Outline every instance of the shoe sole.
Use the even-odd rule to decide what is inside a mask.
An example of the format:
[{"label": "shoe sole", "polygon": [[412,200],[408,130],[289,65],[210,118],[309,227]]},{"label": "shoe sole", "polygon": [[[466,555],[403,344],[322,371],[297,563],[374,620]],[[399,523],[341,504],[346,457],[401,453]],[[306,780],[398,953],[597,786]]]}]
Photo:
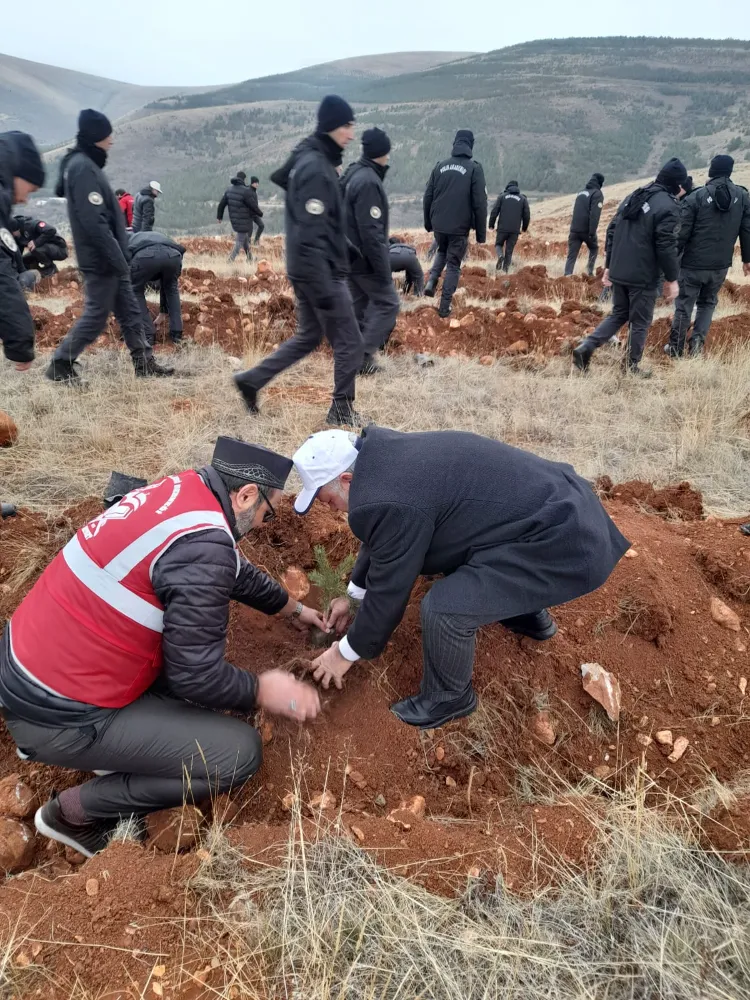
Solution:
[{"label": "shoe sole", "polygon": [[64,844],[88,858],[92,858],[94,854],[73,838],[66,835],[48,825],[45,821],[43,815],[44,805],[36,811],[34,819],[34,824],[37,831],[42,835],[57,842]]},{"label": "shoe sole", "polygon": [[249,413],[257,415],[261,412],[257,404],[257,390],[255,390],[256,395],[254,400],[250,401],[247,397],[245,390],[236,377],[233,377],[233,381],[238,392],[241,396]]},{"label": "shoe sole", "polygon": [[550,626],[544,630],[535,632],[529,630],[525,630],[505,625],[503,626],[512,633],[527,637],[539,642],[547,641],[555,636],[558,632],[558,625],[553,621]]},{"label": "shoe sole", "polygon": [[404,719],[391,707],[392,714],[402,722],[413,727],[423,730],[440,728],[449,722],[473,714],[478,705],[478,699],[475,693],[472,704],[468,707],[459,711],[454,712],[442,717],[435,721],[430,721],[423,724],[414,724]]}]

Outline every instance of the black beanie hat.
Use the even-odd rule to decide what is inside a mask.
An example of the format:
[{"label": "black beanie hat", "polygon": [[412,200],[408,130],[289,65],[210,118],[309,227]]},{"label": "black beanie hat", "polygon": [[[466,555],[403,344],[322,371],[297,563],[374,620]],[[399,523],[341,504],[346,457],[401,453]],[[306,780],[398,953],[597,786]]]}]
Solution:
[{"label": "black beanie hat", "polygon": [[474,135],[472,131],[467,129],[459,129],[455,135],[454,144],[461,142],[467,142],[473,150],[474,142]]},{"label": "black beanie hat", "polygon": [[597,172],[592,175],[594,180],[598,182],[599,186],[601,186],[604,184],[605,178],[602,173]]},{"label": "black beanie hat", "polygon": [[253,184],[260,183],[258,177],[256,176],[251,176],[250,183]]},{"label": "black beanie hat", "polygon": [[12,176],[20,178],[37,187],[42,187],[45,180],[45,170],[39,153],[33,139],[29,134],[19,131],[12,131],[4,134],[13,150]]},{"label": "black beanie hat", "polygon": [[78,138],[83,144],[93,145],[105,139],[112,134],[113,128],[107,116],[102,113],[92,109],[85,109],[80,112],[78,120]]},{"label": "black beanie hat", "polygon": [[713,157],[709,169],[709,178],[720,177],[730,177],[733,171],[734,165],[734,159],[729,155],[725,154],[721,154]]},{"label": "black beanie hat", "polygon": [[336,95],[328,95],[322,100],[318,110],[318,116],[317,129],[318,133],[329,133],[355,120],[354,112],[349,104],[342,98]]},{"label": "black beanie hat", "polygon": [[671,194],[677,195],[680,188],[685,186],[688,176],[687,171],[683,163],[677,158],[671,158],[661,169],[656,178],[656,182],[663,185]]},{"label": "black beanie hat", "polygon": [[288,476],[293,466],[292,460],[262,446],[248,443],[239,439],[222,436],[217,439],[211,462],[212,467],[236,479],[262,486],[283,490]]},{"label": "black beanie hat", "polygon": [[373,127],[364,132],[362,138],[362,148],[364,156],[370,159],[375,159],[387,155],[391,149],[391,142],[387,134],[379,128]]},{"label": "black beanie hat", "polygon": [[693,177],[689,175],[686,180],[685,184],[683,186],[686,195],[690,194],[693,190],[694,186],[694,182]]}]

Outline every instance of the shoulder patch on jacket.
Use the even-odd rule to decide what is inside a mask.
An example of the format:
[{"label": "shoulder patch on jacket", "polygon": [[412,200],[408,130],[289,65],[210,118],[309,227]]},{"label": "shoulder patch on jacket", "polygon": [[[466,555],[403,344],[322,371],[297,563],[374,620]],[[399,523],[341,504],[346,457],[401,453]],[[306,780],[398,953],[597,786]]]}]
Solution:
[{"label": "shoulder patch on jacket", "polygon": [[377,206],[371,206],[369,213],[372,218],[376,220],[382,218],[382,213],[381,209]]},{"label": "shoulder patch on jacket", "polygon": [[316,215],[321,215],[324,213],[325,209],[324,203],[318,199],[309,199],[305,205],[305,209],[309,214]]},{"label": "shoulder patch on jacket", "polygon": [[12,252],[17,252],[18,248],[16,241],[8,229],[2,228],[0,231],[0,239],[7,248]]},{"label": "shoulder patch on jacket", "polygon": [[101,206],[103,203],[103,197],[99,192],[93,191],[88,194],[88,201],[92,204],[96,206]]}]

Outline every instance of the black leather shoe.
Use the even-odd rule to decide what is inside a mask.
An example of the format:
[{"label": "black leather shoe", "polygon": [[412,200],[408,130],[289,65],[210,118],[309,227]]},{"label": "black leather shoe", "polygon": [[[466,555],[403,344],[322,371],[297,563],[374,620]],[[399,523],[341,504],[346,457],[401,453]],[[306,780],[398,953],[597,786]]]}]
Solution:
[{"label": "black leather shoe", "polygon": [[135,358],[133,362],[136,377],[143,378],[155,378],[170,377],[174,375],[175,369],[171,367],[162,366],[152,355]]},{"label": "black leather shoe", "polygon": [[424,296],[429,297],[434,297],[437,285],[437,281],[430,278],[426,283],[424,287]]},{"label": "black leather shoe", "polygon": [[333,402],[326,417],[326,425],[337,427],[343,426],[352,427],[363,427],[365,422],[363,417],[355,410],[350,403],[341,403]]},{"label": "black leather shoe", "polygon": [[244,382],[242,373],[233,376],[234,383],[244,400],[248,410],[252,414],[259,414],[260,410],[257,404],[258,390]]},{"label": "black leather shoe", "polygon": [[390,710],[401,721],[409,725],[423,729],[438,728],[453,720],[472,714],[478,705],[478,699],[470,684],[464,694],[451,701],[439,701],[435,698],[419,695],[408,697],[390,706]]},{"label": "black leather shoe", "polygon": [[547,609],[541,611],[513,617],[499,621],[504,627],[515,633],[529,637],[537,641],[544,641],[553,637],[558,632],[558,627]]},{"label": "black leather shoe", "polygon": [[594,352],[584,341],[575,348],[572,353],[573,364],[578,370],[584,372],[588,370],[590,360]]},{"label": "black leather shoe", "polygon": [[375,375],[383,371],[383,367],[378,364],[374,355],[365,353],[363,363],[358,373],[361,376],[370,376]]},{"label": "black leather shoe", "polygon": [[438,316],[443,319],[447,318],[451,315],[451,311],[452,311],[450,306],[444,307],[441,305],[438,311]]}]

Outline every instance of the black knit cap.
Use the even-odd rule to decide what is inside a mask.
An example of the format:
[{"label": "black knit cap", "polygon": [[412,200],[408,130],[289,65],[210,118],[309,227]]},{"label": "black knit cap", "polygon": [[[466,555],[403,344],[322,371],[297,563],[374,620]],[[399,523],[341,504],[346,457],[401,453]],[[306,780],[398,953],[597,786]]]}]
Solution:
[{"label": "black knit cap", "polygon": [[387,134],[379,128],[373,127],[364,132],[362,138],[362,149],[365,157],[373,160],[386,155],[391,151],[391,141]]},{"label": "black knit cap", "polygon": [[734,158],[727,154],[721,154],[713,157],[709,169],[709,178],[720,177],[730,177],[733,171],[734,165]]},{"label": "black knit cap", "polygon": [[94,145],[110,136],[113,130],[112,126],[106,115],[93,109],[85,109],[80,112],[78,120],[78,138],[83,144]]},{"label": "black knit cap", "polygon": [[459,142],[466,142],[473,149],[475,139],[472,131],[468,129],[461,129],[455,134],[454,145]]},{"label": "black knit cap", "polygon": [[45,179],[45,170],[39,153],[33,139],[29,134],[19,131],[10,131],[4,136],[13,150],[12,175],[28,182],[37,187],[42,187]]},{"label": "black knit cap", "polygon": [[256,176],[251,176],[250,182],[251,184],[260,183],[259,178]]},{"label": "black knit cap", "polygon": [[289,474],[293,465],[292,460],[259,445],[251,444],[235,438],[220,436],[217,440],[211,462],[212,467],[219,472],[253,484],[274,489],[284,489]]},{"label": "black knit cap", "polygon": [[601,186],[604,184],[605,178],[602,173],[597,172],[592,175],[592,179],[598,182],[599,186]]},{"label": "black knit cap", "polygon": [[317,129],[318,133],[329,133],[345,125],[354,122],[355,118],[353,110],[346,100],[336,95],[328,95],[322,100],[318,110],[318,116]]},{"label": "black knit cap", "polygon": [[671,194],[676,195],[679,193],[679,189],[684,187],[687,182],[687,170],[682,162],[677,158],[671,158],[661,169],[656,178],[656,182],[664,186]]}]

